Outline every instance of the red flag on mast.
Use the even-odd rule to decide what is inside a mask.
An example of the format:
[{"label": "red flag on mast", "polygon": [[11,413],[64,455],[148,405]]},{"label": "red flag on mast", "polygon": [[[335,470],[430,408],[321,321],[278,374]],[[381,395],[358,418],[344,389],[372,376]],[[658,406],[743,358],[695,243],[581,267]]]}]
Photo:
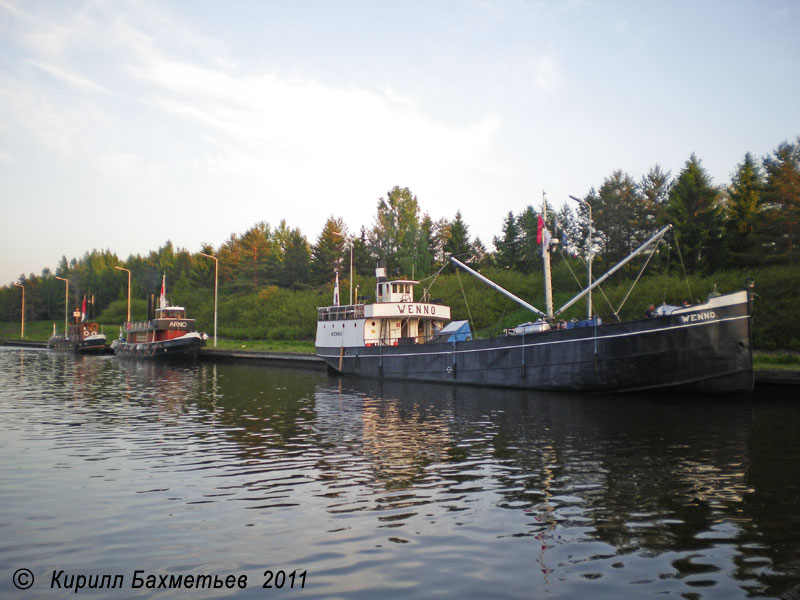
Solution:
[{"label": "red flag on mast", "polygon": [[86,296],[84,295],[83,297],[81,313],[81,322],[86,321]]}]

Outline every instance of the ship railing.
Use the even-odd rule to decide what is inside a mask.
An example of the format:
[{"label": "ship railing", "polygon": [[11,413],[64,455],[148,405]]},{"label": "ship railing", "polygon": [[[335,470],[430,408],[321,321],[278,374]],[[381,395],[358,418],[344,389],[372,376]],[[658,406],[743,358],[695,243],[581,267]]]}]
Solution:
[{"label": "ship railing", "polygon": [[320,307],[318,310],[318,321],[331,321],[338,320],[359,319],[364,318],[365,308],[365,304],[356,304],[354,305]]}]

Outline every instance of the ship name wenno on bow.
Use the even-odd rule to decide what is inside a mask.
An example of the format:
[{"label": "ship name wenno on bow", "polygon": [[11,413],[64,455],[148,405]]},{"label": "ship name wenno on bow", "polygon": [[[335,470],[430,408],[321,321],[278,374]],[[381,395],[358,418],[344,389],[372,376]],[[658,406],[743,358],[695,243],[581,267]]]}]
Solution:
[{"label": "ship name wenno on bow", "polygon": [[671,227],[667,225],[624,260],[554,313],[549,282],[549,234],[542,237],[542,253],[545,266],[546,312],[540,311],[452,257],[451,261],[539,316],[539,320],[506,330],[502,336],[474,340],[467,321],[450,321],[450,307],[440,304],[415,301],[414,286],[420,282],[405,279],[387,280],[385,269],[378,267],[375,303],[319,307],[315,351],[336,372],[348,375],[546,390],[573,390],[611,392],[651,390],[684,391],[694,393],[749,393],[754,383],[751,343],[751,289],[723,295],[713,294],[704,302],[688,306],[660,306],[649,318],[604,324],[598,316],[575,323],[560,320],[558,316],[635,256],[659,241]]}]

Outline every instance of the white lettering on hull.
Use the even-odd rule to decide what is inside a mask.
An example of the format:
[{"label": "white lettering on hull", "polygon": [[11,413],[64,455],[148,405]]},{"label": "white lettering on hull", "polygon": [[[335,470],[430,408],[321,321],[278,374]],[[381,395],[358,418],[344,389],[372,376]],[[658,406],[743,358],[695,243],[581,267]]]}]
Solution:
[{"label": "white lettering on hull", "polygon": [[681,321],[684,323],[696,322],[715,319],[717,318],[716,312],[712,310],[686,315],[681,315]]}]

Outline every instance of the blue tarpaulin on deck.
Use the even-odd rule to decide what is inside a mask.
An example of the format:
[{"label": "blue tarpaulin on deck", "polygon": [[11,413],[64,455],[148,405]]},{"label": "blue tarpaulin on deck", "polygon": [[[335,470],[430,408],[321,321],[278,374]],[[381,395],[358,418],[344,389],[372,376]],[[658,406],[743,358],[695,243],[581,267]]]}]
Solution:
[{"label": "blue tarpaulin on deck", "polygon": [[451,322],[436,334],[439,336],[445,337],[447,341],[463,341],[472,339],[471,329],[467,320],[455,321]]}]

